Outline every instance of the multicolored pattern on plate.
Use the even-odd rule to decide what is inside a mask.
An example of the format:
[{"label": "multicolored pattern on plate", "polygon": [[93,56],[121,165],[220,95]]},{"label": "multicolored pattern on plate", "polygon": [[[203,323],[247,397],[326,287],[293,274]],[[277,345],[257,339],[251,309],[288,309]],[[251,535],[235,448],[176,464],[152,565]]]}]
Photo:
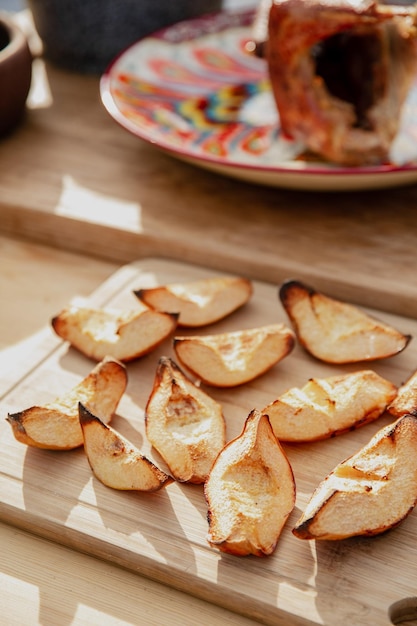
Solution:
[{"label": "multicolored pattern on plate", "polygon": [[271,99],[267,116],[260,113],[272,96],[263,61],[254,57],[245,50],[252,13],[241,14],[221,14],[179,24],[140,42],[125,53],[111,70],[111,94],[121,115],[144,136],[168,148],[189,152],[196,155],[240,162],[257,162],[280,137],[276,111]]},{"label": "multicolored pattern on plate", "polygon": [[305,161],[297,157],[302,153],[302,147],[284,137],[280,132],[279,119],[271,91],[265,62],[249,53],[246,48],[254,12],[248,11],[241,13],[222,13],[179,23],[136,43],[117,58],[102,78],[101,85],[102,100],[109,113],[123,126],[139,137],[179,157],[233,176],[271,185],[270,176],[276,174],[307,174],[311,176],[361,174],[375,175],[381,173],[405,171],[417,179],[417,166],[408,164],[417,159],[417,135],[409,129],[417,129],[417,90],[411,94],[405,112],[402,130],[393,146],[392,164],[368,168],[343,168],[320,162]]}]

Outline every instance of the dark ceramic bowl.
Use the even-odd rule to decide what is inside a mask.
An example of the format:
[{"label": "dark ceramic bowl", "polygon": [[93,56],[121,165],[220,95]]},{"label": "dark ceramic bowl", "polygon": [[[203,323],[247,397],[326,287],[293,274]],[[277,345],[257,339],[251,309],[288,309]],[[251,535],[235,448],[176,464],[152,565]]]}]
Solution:
[{"label": "dark ceramic bowl", "polygon": [[85,73],[102,73],[116,56],[133,43],[147,35],[181,20],[190,19],[205,13],[217,12],[222,6],[222,0],[122,0],[118,2],[110,0],[28,0],[28,5],[31,10],[36,28],[43,44],[45,58],[64,68]]},{"label": "dark ceramic bowl", "polygon": [[7,14],[0,13],[0,135],[2,136],[14,129],[21,119],[25,110],[25,106],[31,83],[32,69],[32,56],[25,35]]}]

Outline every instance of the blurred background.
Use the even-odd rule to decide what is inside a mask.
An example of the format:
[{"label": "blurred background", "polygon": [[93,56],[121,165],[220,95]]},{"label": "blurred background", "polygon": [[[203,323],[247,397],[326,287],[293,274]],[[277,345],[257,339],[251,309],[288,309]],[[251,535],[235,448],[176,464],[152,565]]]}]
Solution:
[{"label": "blurred background", "polygon": [[1,10],[10,11],[18,11],[23,10],[26,8],[26,4],[25,0],[0,0],[0,8]]},{"label": "blurred background", "polygon": [[103,73],[113,59],[124,49],[146,36],[178,22],[195,18],[203,14],[216,13],[221,10],[252,8],[256,0],[174,0],[125,0],[121,2],[109,0],[0,0],[0,11],[18,14],[18,20],[27,19],[39,36],[39,40],[42,44],[43,56],[50,61],[63,68],[97,75]]}]

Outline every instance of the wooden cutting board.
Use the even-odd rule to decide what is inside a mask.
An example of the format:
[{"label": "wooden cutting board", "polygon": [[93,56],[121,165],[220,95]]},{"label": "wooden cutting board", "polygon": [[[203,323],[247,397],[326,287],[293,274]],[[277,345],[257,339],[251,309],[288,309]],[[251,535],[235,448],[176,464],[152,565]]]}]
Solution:
[{"label": "wooden cutting board", "polygon": [[[16,442],[8,423],[3,419],[0,426],[2,453],[0,457],[0,519],[76,549],[107,560],[267,624],[274,625],[324,624],[331,626],[390,626],[392,606],[415,596],[417,575],[417,509],[398,528],[378,537],[331,542],[309,542],[296,539],[290,532],[315,486],[337,463],[357,450],[381,427],[392,420],[386,416],[356,431],[320,443],[284,446],[294,470],[297,487],[297,502],[272,556],[264,558],[224,556],[207,544],[206,506],[201,486],[174,484],[155,494],[124,493],[107,488],[93,477],[83,450],[55,452],[32,449]],[[21,364],[11,363],[1,407],[3,416],[42,402],[50,401],[78,383],[95,365],[45,329],[38,347]],[[302,386],[311,376],[327,376],[355,368],[325,365],[311,358],[298,346],[286,359],[251,384],[228,390],[204,388],[223,405],[229,439],[239,434],[251,409],[262,408],[292,385]],[[213,275],[212,270],[155,259],[149,259],[123,267],[89,298],[89,303],[130,308],[137,304],[131,290],[171,282],[193,280]],[[112,424],[165,470],[163,462],[148,444],[144,430],[144,408],[151,389],[158,359],[161,354],[175,356],[168,339],[158,350],[128,366],[129,384]],[[220,323],[199,331],[203,334],[252,327],[278,321],[289,322],[278,300],[276,285],[255,282],[253,298],[247,305]],[[403,353],[372,366],[378,373],[399,385],[414,371],[417,361],[417,342],[415,338]],[[417,321],[372,311],[376,316],[417,337]]]}]

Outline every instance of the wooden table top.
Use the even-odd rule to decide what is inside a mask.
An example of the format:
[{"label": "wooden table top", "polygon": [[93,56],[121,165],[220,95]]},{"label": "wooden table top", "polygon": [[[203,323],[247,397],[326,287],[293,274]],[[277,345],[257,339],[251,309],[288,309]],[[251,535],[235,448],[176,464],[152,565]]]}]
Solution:
[{"label": "wooden table top", "polygon": [[[99,97],[99,78],[66,72],[37,59],[34,64],[35,80],[27,114],[19,129],[0,142],[0,284],[3,304],[0,310],[0,370],[4,375],[12,360],[23,358],[51,313],[66,303],[68,292],[87,295],[122,263],[150,256],[175,259],[237,273],[275,284],[290,276],[307,280],[336,296],[411,318],[417,315],[416,253],[417,245],[417,185],[387,190],[344,193],[305,192],[257,186],[223,177],[178,161],[123,131],[104,110]],[[58,624],[88,625],[140,624],[144,614],[147,624],[252,624],[250,620],[126,571],[0,523],[0,535],[6,548],[0,557],[0,579],[6,599],[1,612],[9,625]]]}]

